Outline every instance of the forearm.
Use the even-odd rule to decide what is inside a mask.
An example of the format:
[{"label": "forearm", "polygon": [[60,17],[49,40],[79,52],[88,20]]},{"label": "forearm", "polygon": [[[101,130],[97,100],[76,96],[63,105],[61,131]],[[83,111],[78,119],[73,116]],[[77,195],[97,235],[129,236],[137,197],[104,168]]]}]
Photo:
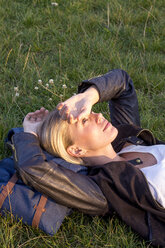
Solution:
[{"label": "forearm", "polygon": [[99,102],[106,101],[107,101],[113,98],[119,98],[119,97],[124,90],[125,90],[127,85],[126,74],[127,73],[122,70],[118,69],[114,69],[116,70],[112,70],[105,74],[97,77],[92,78],[88,80],[84,80],[80,85],[78,88],[78,92],[80,93],[85,92],[88,88],[92,86],[96,88],[98,92],[99,96]]},{"label": "forearm", "polygon": [[96,85],[91,85],[91,87],[90,87],[85,91],[81,94],[85,95],[83,96],[88,98],[89,100],[90,98],[91,104],[92,105],[96,104],[99,100],[99,94],[98,89],[94,86]]},{"label": "forearm", "polygon": [[92,86],[96,88],[98,92],[99,96],[99,102],[108,101],[109,101],[111,120],[113,125],[126,124],[132,124],[140,126],[140,121],[138,107],[138,102],[136,92],[132,81],[129,75],[125,71],[118,69],[114,69],[116,70],[112,70],[105,74],[101,76],[96,77],[89,80],[86,80],[81,83],[78,89],[79,92],[85,92]]},{"label": "forearm", "polygon": [[61,204],[72,208],[76,208],[85,213],[95,215],[103,215],[107,210],[107,202],[104,196],[99,188],[96,183],[87,176],[81,175],[74,172],[59,165],[52,161],[47,161],[45,156],[42,151],[39,145],[37,137],[31,134],[24,133],[18,134],[13,136],[13,142],[15,149],[15,154],[16,168],[25,184],[27,184],[33,187],[40,192],[46,194],[57,202]]}]

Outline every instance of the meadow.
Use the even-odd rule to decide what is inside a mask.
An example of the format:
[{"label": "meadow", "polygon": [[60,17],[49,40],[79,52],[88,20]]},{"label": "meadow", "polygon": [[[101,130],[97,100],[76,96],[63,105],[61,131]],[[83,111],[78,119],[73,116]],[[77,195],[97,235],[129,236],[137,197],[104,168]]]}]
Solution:
[{"label": "meadow", "polygon": [[[165,7],[162,0],[59,0],[55,2],[48,0],[0,0],[0,159],[12,155],[4,146],[4,139],[11,128],[21,126],[23,117],[28,113],[43,106],[50,110],[55,107],[58,102],[66,99],[76,93],[78,84],[83,80],[105,73],[110,69],[119,68],[127,71],[133,80],[137,91],[142,127],[151,129],[159,139],[165,140],[165,83],[164,79],[165,63],[164,49],[165,45],[165,24],[164,19]],[[116,217],[111,218],[91,217],[75,211],[71,216],[67,217],[57,234],[51,237],[40,231],[23,224],[21,220],[17,222],[9,215],[5,218],[0,218],[0,248],[43,247],[56,247],[60,248],[73,247],[123,247],[152,247]],[[94,107],[95,111],[104,113],[105,117],[109,118],[107,103],[102,103]]]}]

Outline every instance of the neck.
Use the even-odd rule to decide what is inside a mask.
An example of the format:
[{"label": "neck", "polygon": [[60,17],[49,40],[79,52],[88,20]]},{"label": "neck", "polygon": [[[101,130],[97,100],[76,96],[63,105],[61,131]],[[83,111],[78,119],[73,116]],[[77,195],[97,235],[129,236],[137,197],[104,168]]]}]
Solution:
[{"label": "neck", "polygon": [[114,161],[121,161],[125,160],[125,159],[119,156],[114,150],[111,144],[109,145],[103,149],[95,151],[91,151],[87,153],[87,156],[83,158],[83,161],[86,163],[94,166],[95,165],[101,165]]}]

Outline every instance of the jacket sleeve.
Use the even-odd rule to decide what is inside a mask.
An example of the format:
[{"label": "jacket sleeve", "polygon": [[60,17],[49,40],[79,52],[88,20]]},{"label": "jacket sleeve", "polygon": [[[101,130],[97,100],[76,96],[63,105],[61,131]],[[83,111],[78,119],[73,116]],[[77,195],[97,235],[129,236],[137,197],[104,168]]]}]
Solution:
[{"label": "jacket sleeve", "polygon": [[114,69],[116,70],[112,70],[105,74],[88,80],[83,81],[78,88],[78,92],[81,93],[83,92],[92,85],[94,85],[98,90],[100,98],[99,102],[108,101],[109,101],[110,113],[111,121],[114,126],[116,126],[122,124],[132,124],[138,126],[140,126],[140,121],[138,107],[138,102],[136,92],[132,81],[129,75],[124,71],[119,69]]},{"label": "jacket sleeve", "polygon": [[38,139],[35,135],[28,133],[21,133],[15,134],[12,138],[13,146],[13,152],[15,160],[16,168],[24,183],[28,185],[33,187],[40,192],[45,194],[53,199],[58,203],[69,207],[78,209],[83,212],[88,214],[95,215],[104,215],[108,208],[107,202],[105,198],[100,189],[94,181],[87,176],[76,173],[57,164],[53,160],[47,161],[45,155],[39,145]]}]

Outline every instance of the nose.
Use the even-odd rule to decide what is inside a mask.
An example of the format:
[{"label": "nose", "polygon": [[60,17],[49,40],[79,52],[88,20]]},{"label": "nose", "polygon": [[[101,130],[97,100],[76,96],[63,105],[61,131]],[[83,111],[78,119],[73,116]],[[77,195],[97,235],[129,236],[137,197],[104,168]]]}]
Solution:
[{"label": "nose", "polygon": [[97,124],[98,122],[98,124],[101,123],[104,117],[103,117],[102,113],[96,113],[92,112],[92,115],[95,119]]}]

